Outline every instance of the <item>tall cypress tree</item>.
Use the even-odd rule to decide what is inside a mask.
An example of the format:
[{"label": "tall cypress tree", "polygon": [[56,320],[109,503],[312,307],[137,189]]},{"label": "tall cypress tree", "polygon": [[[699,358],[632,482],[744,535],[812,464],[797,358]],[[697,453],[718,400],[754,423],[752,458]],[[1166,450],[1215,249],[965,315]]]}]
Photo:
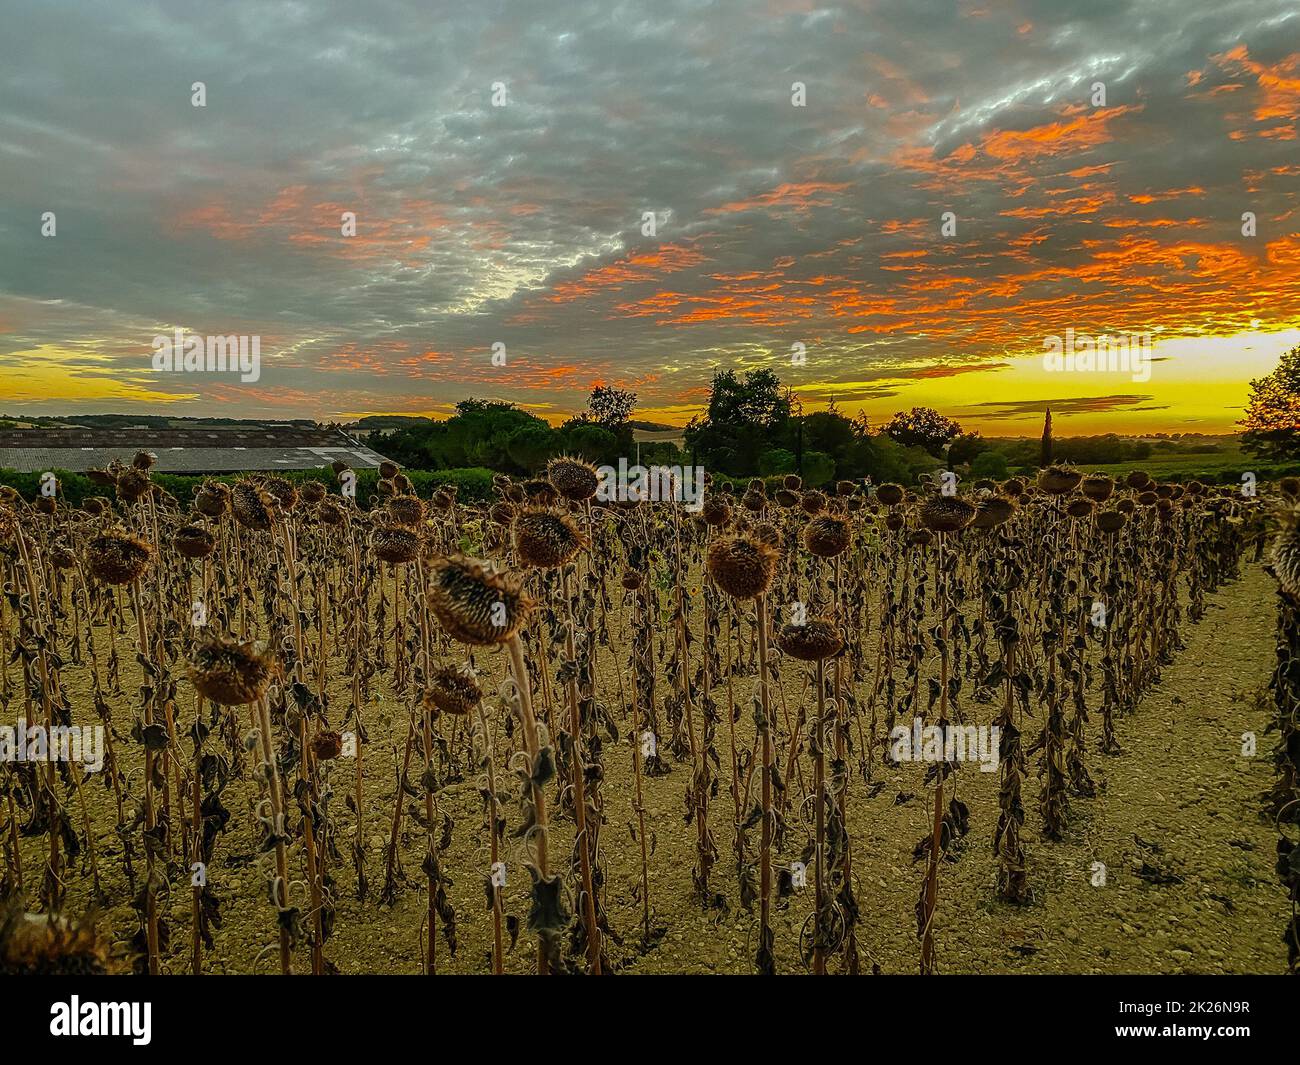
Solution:
[{"label": "tall cypress tree", "polygon": [[1052,464],[1053,455],[1052,422],[1050,408],[1046,408],[1044,427],[1041,442],[1040,467],[1046,467]]}]

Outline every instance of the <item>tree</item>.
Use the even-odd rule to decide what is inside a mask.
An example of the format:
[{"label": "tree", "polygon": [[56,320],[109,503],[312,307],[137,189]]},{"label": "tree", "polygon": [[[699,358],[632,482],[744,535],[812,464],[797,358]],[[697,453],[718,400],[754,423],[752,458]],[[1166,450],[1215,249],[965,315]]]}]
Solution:
[{"label": "tree", "polygon": [[545,424],[520,427],[507,438],[506,447],[507,454],[512,461],[530,473],[535,471],[554,454],[558,446],[558,437],[555,431]]},{"label": "tree", "polygon": [[859,466],[855,472],[858,476],[869,476],[875,484],[894,482],[907,484],[911,479],[911,470],[907,461],[905,449],[891,438],[882,433],[866,437],[860,441],[857,449]]},{"label": "tree", "polygon": [[1239,424],[1243,427],[1242,446],[1256,456],[1281,460],[1292,460],[1300,457],[1300,345],[1282,354],[1278,367],[1272,373],[1252,381],[1245,415]]},{"label": "tree", "polygon": [[766,477],[794,472],[795,468],[795,454],[783,448],[774,448],[763,452],[758,458],[758,471],[760,475]]},{"label": "tree", "polygon": [[748,372],[741,378],[732,370],[717,372],[713,378],[707,420],[714,425],[739,426],[746,425],[769,429],[776,428],[790,416],[790,401],[781,391],[780,382],[775,373],[767,368]]},{"label": "tree", "polygon": [[980,452],[971,463],[970,475],[975,478],[988,478],[996,480],[1005,480],[1008,474],[1008,464],[1007,457],[999,451],[991,449]]},{"label": "tree", "polygon": [[833,457],[821,451],[810,450],[804,453],[802,479],[804,484],[813,487],[824,485],[831,481],[835,475],[835,463]]},{"label": "tree", "polygon": [[1040,458],[1040,466],[1046,468],[1052,464],[1053,454],[1052,422],[1050,408],[1046,408],[1043,433],[1041,441]]},{"label": "tree", "polygon": [[944,445],[963,432],[959,423],[942,415],[930,408],[914,407],[910,412],[898,412],[884,428],[883,432],[904,447],[921,446],[934,457],[941,457]]},{"label": "tree", "polygon": [[514,434],[525,428],[550,429],[546,422],[508,403],[470,398],[457,403],[455,416],[443,421],[400,429],[388,434],[378,434],[373,442],[375,447],[409,469],[438,469],[479,466],[516,473],[528,472],[527,468],[511,459],[507,443]]},{"label": "tree", "polygon": [[604,428],[616,431],[627,421],[635,408],[637,397],[635,392],[603,385],[596,385],[591,391],[587,405],[586,414],[589,420]]},{"label": "tree", "polygon": [[780,446],[790,421],[790,400],[781,390],[779,378],[770,370],[756,370],[739,377],[734,370],[716,372],[712,382],[707,414],[693,419],[686,429],[685,440],[697,461],[709,468],[735,477],[750,476],[757,472],[758,456],[775,445]]},{"label": "tree", "polygon": [[837,476],[848,477],[856,474],[852,468],[855,444],[858,438],[853,422],[833,409],[814,413],[802,418],[804,456],[805,462],[808,452],[824,452],[834,460]]},{"label": "tree", "polygon": [[972,433],[964,433],[954,438],[949,447],[948,456],[949,462],[953,467],[973,462],[978,455],[988,450],[990,446],[977,431]]},{"label": "tree", "polygon": [[611,431],[595,424],[574,420],[565,424],[558,432],[563,448],[566,453],[579,455],[588,461],[600,465],[613,465],[617,463],[619,455],[618,437]]}]

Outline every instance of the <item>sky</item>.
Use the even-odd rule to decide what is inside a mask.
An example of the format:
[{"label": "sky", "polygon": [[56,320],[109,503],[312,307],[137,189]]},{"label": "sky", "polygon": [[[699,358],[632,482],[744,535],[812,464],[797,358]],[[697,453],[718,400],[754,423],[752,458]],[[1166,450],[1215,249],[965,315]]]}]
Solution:
[{"label": "sky", "polygon": [[[908,0],[821,5],[812,0],[559,0],[476,3],[0,0],[0,415],[118,412],[339,420],[380,412],[446,416],[466,397],[508,400],[554,422],[578,411],[596,383],[636,390],[639,418],[681,425],[701,409],[716,371],[773,368],[810,412],[830,405],[881,424],[896,410],[929,405],[988,435],[1036,434],[1049,405],[1059,434],[1232,431],[1253,379],[1300,341],[1300,11],[1291,0]],[[156,369],[154,338],[180,329],[194,335],[260,337],[260,376]],[[1043,352],[1067,335],[1149,337],[1147,371],[1048,368]]]}]

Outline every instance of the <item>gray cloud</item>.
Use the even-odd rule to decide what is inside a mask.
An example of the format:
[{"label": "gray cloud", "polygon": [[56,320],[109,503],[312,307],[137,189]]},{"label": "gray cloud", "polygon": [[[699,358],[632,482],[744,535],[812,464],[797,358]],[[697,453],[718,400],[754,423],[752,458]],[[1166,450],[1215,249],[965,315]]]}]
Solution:
[{"label": "gray cloud", "polygon": [[[1299,71],[1300,16],[1273,0],[852,4],[557,1],[540,4],[175,2],[39,5],[11,15],[0,48],[0,241],[0,365],[40,346],[103,356],[93,373],[128,375],[157,391],[200,394],[182,413],[213,404],[287,413],[441,409],[468,394],[490,394],[571,411],[594,378],[635,384],[648,407],[690,402],[718,365],[781,363],[794,340],[809,345],[809,365],[781,369],[791,384],[818,382],[842,395],[892,396],[891,389],[862,385],[921,357],[987,362],[1047,332],[1136,328],[1205,311],[1209,327],[1300,316],[1294,139],[1297,96],[1268,89],[1262,70]],[[257,390],[202,380],[155,380],[147,369],[150,336],[178,324],[204,333],[259,332],[267,364]],[[1259,215],[1261,238],[1243,245],[1238,220],[1247,208]],[[340,212],[357,212],[358,237],[339,236]],[[39,216],[55,210],[59,236],[41,238]],[[941,212],[957,214],[958,237],[940,238]],[[206,82],[207,108],[190,106],[191,82]],[[1107,109],[1089,105],[1094,80],[1107,84]],[[790,106],[791,82],[807,83],[807,107]],[[643,211],[663,220],[655,238],[640,234]],[[491,107],[492,82],[508,85],[509,106]],[[493,341],[508,345],[507,367],[490,366]]]}]

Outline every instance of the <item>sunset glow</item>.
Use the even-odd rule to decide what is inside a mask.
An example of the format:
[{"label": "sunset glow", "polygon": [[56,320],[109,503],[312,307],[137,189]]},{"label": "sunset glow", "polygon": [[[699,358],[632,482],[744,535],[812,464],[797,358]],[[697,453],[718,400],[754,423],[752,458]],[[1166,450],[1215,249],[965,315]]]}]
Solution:
[{"label": "sunset glow", "polygon": [[[0,265],[0,414],[124,411],[344,419],[367,413],[447,414],[466,396],[509,400],[557,423],[578,409],[596,382],[635,389],[641,418],[682,425],[700,410],[715,370],[771,366],[811,411],[831,403],[880,423],[901,407],[935,406],[990,436],[1031,433],[1049,405],[1063,433],[1232,432],[1249,384],[1300,338],[1300,239],[1295,132],[1300,110],[1300,16],[1268,3],[1142,23],[1123,11],[1053,24],[1017,5],[918,21],[906,8],[788,6],[628,22],[598,9],[581,19],[537,8],[510,34],[489,31],[488,14],[419,22],[390,11],[368,30],[374,51],[353,46],[347,26],[299,6],[278,7],[259,32],[235,19],[217,28],[139,18],[118,31],[129,50],[155,57],[145,78],[89,48],[87,62],[48,69],[20,41],[49,35],[54,12],[26,11],[1,51],[0,155],[7,185],[0,213],[8,251]],[[264,371],[256,383],[154,373],[148,338],[171,329],[261,336]],[[1150,379],[1044,371],[1043,339],[1065,332],[1151,333],[1157,349]],[[212,60],[203,107],[192,105],[188,37],[203,33]],[[112,14],[92,6],[74,31],[92,38]],[[493,106],[493,83],[505,85],[505,106]]]}]

